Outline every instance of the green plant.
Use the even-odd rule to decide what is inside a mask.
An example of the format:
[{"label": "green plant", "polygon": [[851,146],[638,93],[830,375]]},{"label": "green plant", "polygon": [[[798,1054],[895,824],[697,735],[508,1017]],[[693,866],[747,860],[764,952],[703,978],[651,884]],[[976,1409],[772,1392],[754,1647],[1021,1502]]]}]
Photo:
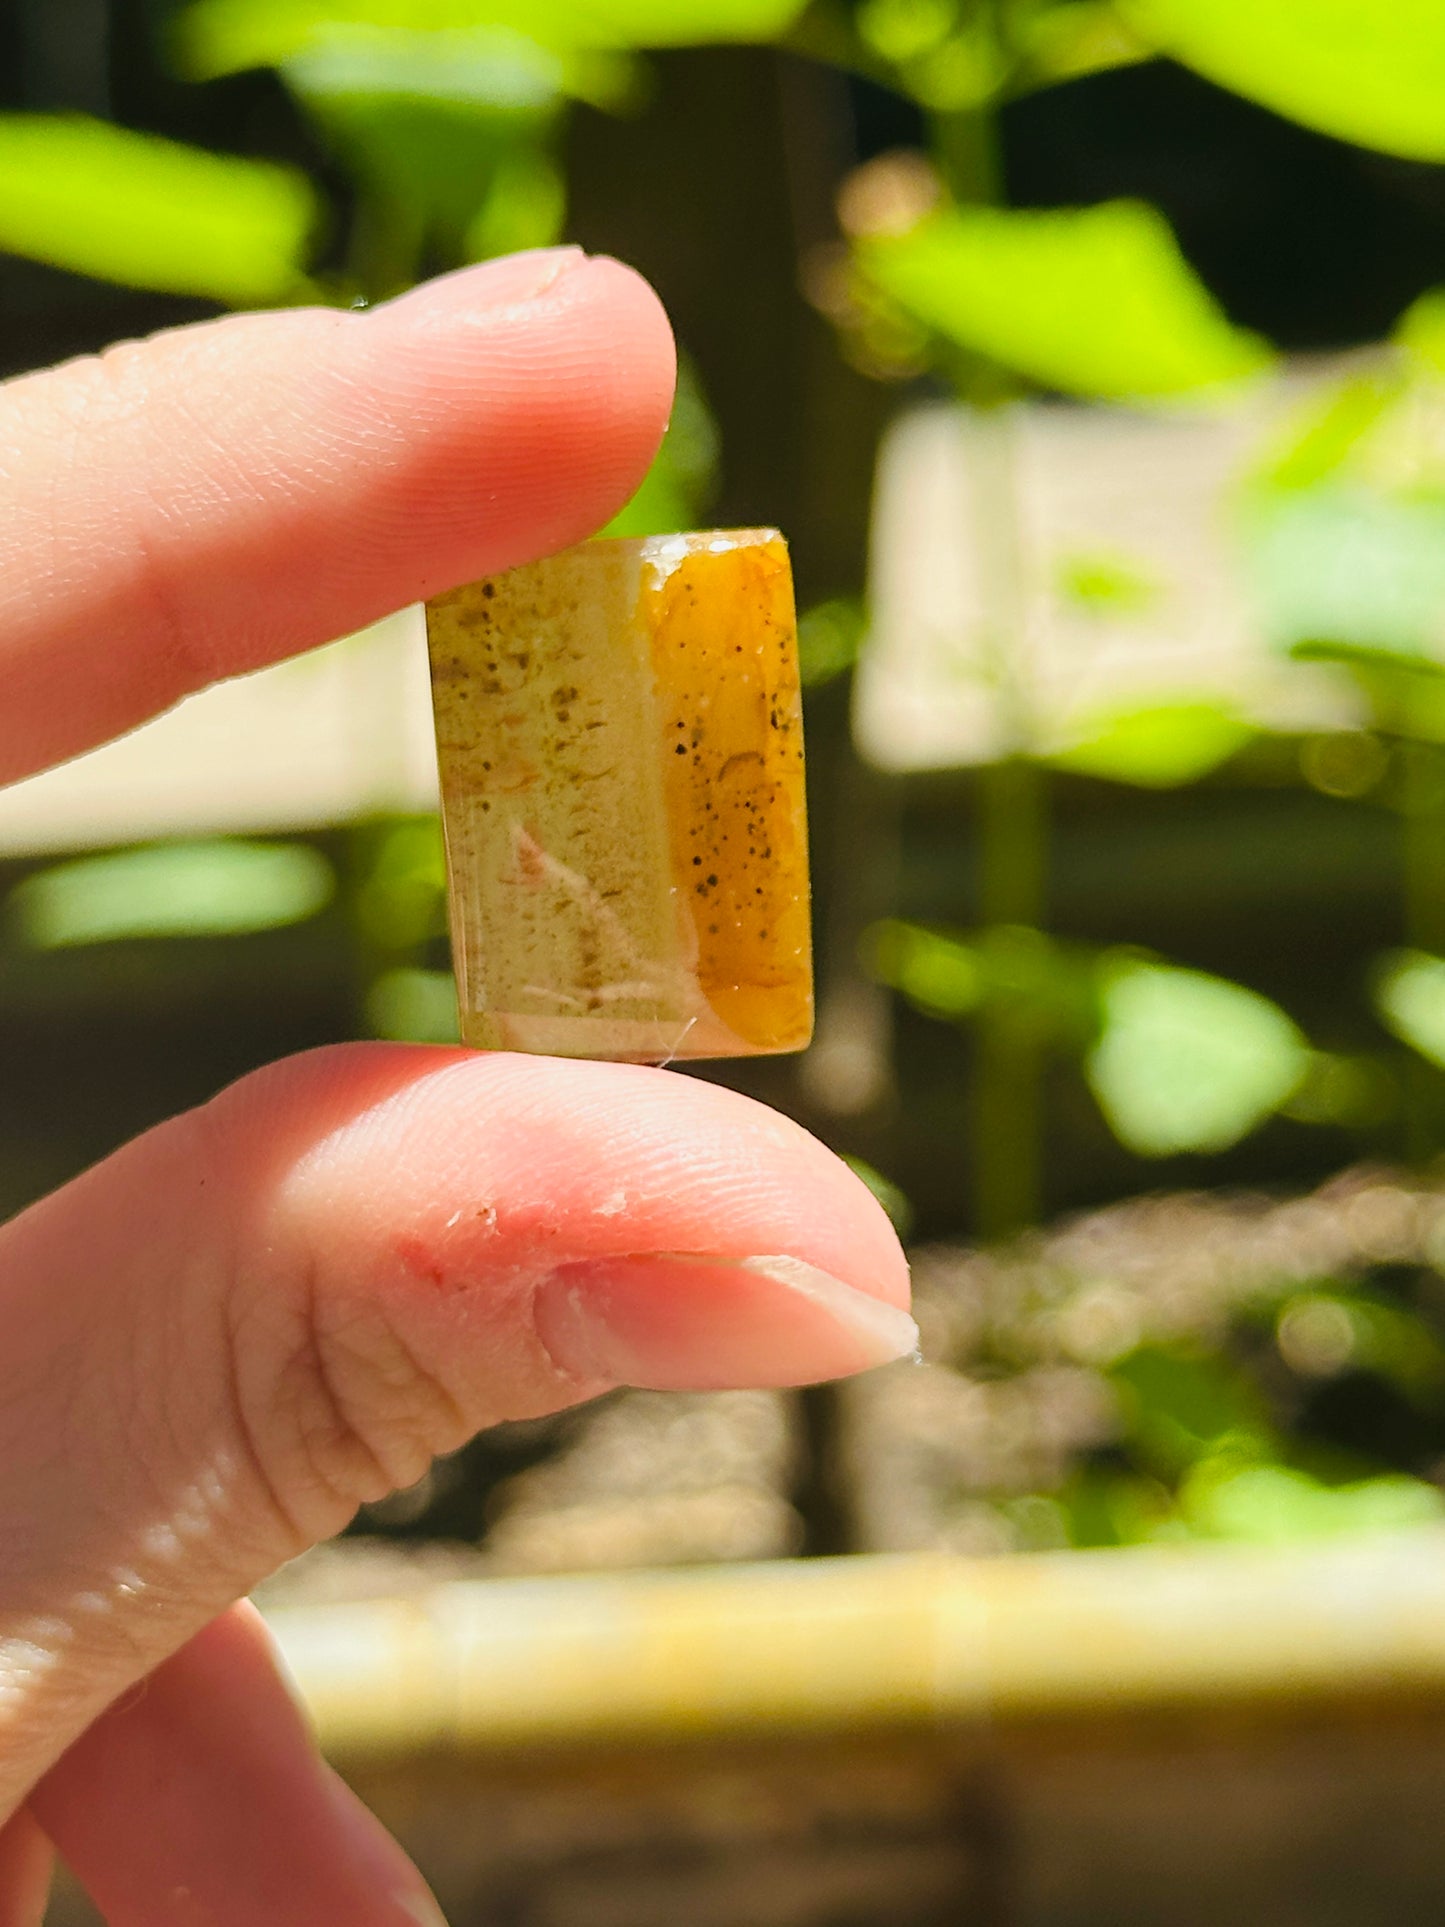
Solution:
[{"label": "green plant", "polygon": [[[975,988],[948,1012],[975,1028],[974,1221],[987,1237],[1035,1220],[1041,1207],[1040,1080],[1049,1051],[1082,1052],[1105,1117],[1126,1144],[1149,1155],[1223,1147],[1274,1111],[1306,1082],[1307,1046],[1283,1014],[1242,988],[1147,964],[1111,977],[1107,954],[1095,962],[1107,981],[1093,1038],[1051,1030],[1059,950],[1039,939],[1048,891],[1048,759],[1042,756],[1019,627],[1022,557],[1007,405],[1030,386],[1140,407],[1218,395],[1270,366],[1268,345],[1232,326],[1188,267],[1159,213],[1135,202],[1043,211],[1003,208],[995,117],[1005,101],[1080,73],[1164,53],[1308,126],[1415,159],[1445,160],[1445,19],[1421,3],[1383,12],[1351,0],[1295,0],[1262,10],[1238,0],[1121,0],[1116,4],[1048,4],[1048,0],[869,0],[855,9],[815,6],[792,38],[910,96],[925,116],[928,165],[890,160],[854,188],[843,211],[851,231],[847,290],[831,309],[866,366],[942,374],[963,406],[993,421],[972,439],[981,466],[976,524],[968,534],[984,601],[984,659],[1005,754],[981,774]],[[1062,761],[1082,771],[1146,786],[1170,786],[1204,775],[1250,740],[1250,723],[1216,703],[1107,713]],[[1377,648],[1368,671],[1397,731],[1409,731],[1407,824],[1411,941],[1434,950],[1445,825],[1445,787],[1418,716],[1434,701],[1439,672],[1418,647],[1404,665],[1388,665]],[[1379,620],[1410,594],[1438,620],[1442,585],[1437,505],[1395,502],[1381,539],[1391,556],[1355,596]],[[1300,488],[1301,470],[1339,460],[1388,401],[1368,391],[1344,397],[1278,469],[1278,489]],[[1405,336],[1428,358],[1441,340],[1438,304],[1417,309]],[[1037,983],[1023,994],[986,960],[1029,951]],[[1119,594],[1118,570],[1077,576],[1075,594]],[[1316,502],[1301,540],[1339,544]],[[1289,506],[1276,499],[1275,547],[1290,542]],[[1282,573],[1299,590],[1312,573],[1292,555]],[[1357,540],[1362,505],[1353,500],[1340,511]],[[1397,564],[1406,552],[1416,565],[1402,589]]]}]

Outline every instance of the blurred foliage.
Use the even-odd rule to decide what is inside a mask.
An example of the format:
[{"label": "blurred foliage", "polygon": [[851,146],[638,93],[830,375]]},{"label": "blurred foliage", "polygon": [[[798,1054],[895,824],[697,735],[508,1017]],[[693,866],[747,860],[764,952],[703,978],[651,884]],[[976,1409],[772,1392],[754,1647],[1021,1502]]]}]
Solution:
[{"label": "blurred foliage", "polygon": [[337,880],[322,854],[294,843],[262,843],[235,838],[222,841],[176,842],[80,859],[37,871],[10,893],[3,906],[5,926],[23,943],[41,951],[130,939],[231,936],[283,927],[318,914],[332,898]]},{"label": "blurred foliage", "polygon": [[1119,555],[1075,552],[1060,556],[1054,570],[1056,591],[1064,602],[1086,614],[1115,617],[1139,614],[1152,608],[1158,602],[1160,586],[1128,559]]},{"label": "blurred foliage", "polygon": [[1410,159],[1445,162],[1445,122],[1439,109],[1445,93],[1445,13],[1431,0],[1269,0],[1120,0],[1120,14],[1142,39],[1216,82],[1319,131]]},{"label": "blurred foliage", "polygon": [[800,673],[805,688],[818,688],[845,674],[855,663],[866,636],[866,613],[859,599],[835,598],[802,612],[798,626]]},{"label": "blurred foliage", "polygon": [[1287,646],[1317,657],[1330,650],[1338,660],[1362,660],[1368,653],[1422,667],[1432,664],[1445,598],[1445,500],[1389,495],[1356,482],[1322,481],[1309,487],[1263,490],[1248,507],[1246,529],[1256,590],[1267,632]]},{"label": "blurred foliage", "polygon": [[380,829],[355,886],[351,905],[354,920],[365,941],[382,950],[410,951],[446,934],[446,864],[439,818],[429,817],[391,822]]},{"label": "blurred foliage", "polygon": [[1307,1196],[1277,1202],[1246,1194],[1183,1194],[1125,1201],[985,1252],[936,1246],[916,1254],[915,1281],[925,1365],[869,1375],[847,1391],[847,1438],[866,1544],[975,1552],[1210,1539],[1280,1543],[1341,1533],[1400,1529],[1445,1518],[1438,1477],[1445,1422],[1445,1299],[1440,1291],[1445,1202],[1438,1189],[1399,1185],[1360,1169]]},{"label": "blurred foliage", "polygon": [[479,28],[504,28],[553,50],[589,52],[676,46],[735,40],[770,40],[791,25],[804,9],[804,0],[199,0],[180,14],[175,40],[178,62],[196,79],[208,79],[250,67],[280,65],[313,44],[331,28],[356,26],[449,33]]},{"label": "blurred foliage", "polygon": [[566,89],[562,64],[536,45],[513,35],[427,35],[411,32],[356,29],[334,32],[292,56],[282,68],[283,78],[362,191],[353,269],[365,291],[376,298],[411,283],[421,262],[455,263],[516,249],[549,245],[559,237],[565,213],[565,188],[550,146],[564,105]]},{"label": "blurred foliage", "polygon": [[0,248],[83,274],[122,281],[134,286],[204,296],[238,307],[288,301],[306,292],[305,265],[320,219],[319,200],[301,173],[272,163],[219,156],[80,116],[0,115]]},{"label": "blurred foliage", "polygon": [[1057,766],[1083,774],[1147,788],[1167,788],[1193,782],[1223,764],[1252,738],[1255,729],[1235,712],[1220,704],[1196,702],[1147,705],[1105,712],[1092,729],[1085,728],[1076,743],[1050,760]]},{"label": "blurred foliage", "polygon": [[[558,239],[567,220],[561,144],[572,103],[630,113],[646,105],[645,50],[728,41],[773,41],[870,77],[922,109],[927,154],[888,159],[847,183],[841,211],[851,259],[833,311],[846,341],[861,330],[878,365],[935,369],[965,401],[989,406],[1029,383],[1087,398],[1149,403],[1210,396],[1270,367],[1269,345],[1231,323],[1183,256],[1163,215],[1138,200],[1029,211],[1003,206],[993,119],[1005,98],[1161,51],[1307,124],[1413,158],[1439,158],[1445,27],[1422,0],[1382,13],[1355,0],[1289,0],[1262,12],[1237,0],[1004,0],[988,8],[936,0],[302,0],[197,0],[172,16],[168,44],[179,70],[197,81],[272,66],[355,189],[349,246],[332,298],[387,295],[429,269]],[[1149,1155],[1221,1146],[1323,1080],[1291,1020],[1253,992],[1194,971],[1070,950],[1035,928],[1037,886],[1007,881],[1047,870],[1042,761],[1029,781],[1028,714],[1009,690],[1021,755],[981,826],[995,927],[958,940],[893,924],[874,943],[876,972],[917,1004],[995,1036],[980,1060],[1002,1128],[1035,1132],[1034,1113],[1014,1097],[1038,1073],[1038,1049],[1076,1059],[1121,1141]],[[1403,318],[1396,348],[1342,382],[1257,465],[1239,520],[1262,624],[1285,652],[1334,662],[1364,689],[1379,736],[1445,740],[1445,507],[1441,389],[1445,299],[1426,295]],[[0,243],[94,273],[246,303],[307,293],[307,251],[326,224],[320,193],[298,175],[265,163],[224,158],[89,121],[0,118]],[[1100,779],[1162,790],[1202,779],[1250,746],[1253,725],[1224,704],[1182,700],[1102,711],[1053,765]],[[440,940],[441,873],[435,848],[409,872],[410,828],[377,854],[348,901],[388,989],[368,1006],[373,1027],[435,1035],[427,948]],[[705,516],[718,471],[717,433],[693,369],[685,362],[672,424],[652,473],[611,527],[618,534],[687,527]],[[1156,589],[1122,558],[1078,555],[1059,564],[1058,594],[1080,612],[1116,618],[1149,608]],[[846,597],[806,610],[801,627],[804,679],[814,688],[846,675],[867,637],[866,613]],[[1397,963],[1382,978],[1382,1014],[1409,1044],[1421,1033],[1399,1016],[1419,977]],[[1007,550],[1015,507],[1006,492],[990,505],[990,542]],[[1344,795],[1341,754],[1314,753],[1318,786]],[[1419,780],[1409,797],[1390,796],[1406,828],[1428,817]]]},{"label": "blurred foliage", "polygon": [[1186,264],[1163,217],[1142,203],[1118,201],[1083,210],[1037,212],[957,207],[935,211],[904,233],[867,235],[856,243],[856,262],[862,275],[909,318],[952,344],[1052,388],[1080,395],[1137,400],[1202,390],[1258,373],[1270,364],[1265,344],[1230,325]]},{"label": "blurred foliage", "polygon": [[1117,1137],[1141,1156],[1162,1157],[1183,1152],[1227,1149],[1281,1107],[1302,1081],[1309,1061],[1304,1037],[1278,1006],[1255,991],[1207,974],[1128,958],[1113,959],[1103,958],[1102,1027],[1086,1063],[1090,1086]]},{"label": "blurred foliage", "polygon": [[374,979],[365,996],[365,1015],[368,1027],[374,1036],[393,1040],[443,1044],[460,1042],[455,982],[450,970],[430,970],[413,967],[399,967],[383,971]]},{"label": "blurred foliage", "polygon": [[1383,957],[1375,989],[1376,1008],[1388,1029],[1431,1062],[1445,1069],[1445,959],[1406,949]]},{"label": "blurred foliage", "polygon": [[870,931],[865,949],[870,970],[927,1015],[958,1023],[989,1009],[1010,1032],[1067,1057],[1083,1055],[1088,1083],[1111,1129],[1134,1154],[1149,1158],[1226,1149],[1282,1107],[1302,1084],[1311,1062],[1305,1037],[1278,1006],[1254,991],[1206,973],[1172,966],[1129,951],[1059,944],[1038,930],[999,928],[964,937],[892,921]]}]

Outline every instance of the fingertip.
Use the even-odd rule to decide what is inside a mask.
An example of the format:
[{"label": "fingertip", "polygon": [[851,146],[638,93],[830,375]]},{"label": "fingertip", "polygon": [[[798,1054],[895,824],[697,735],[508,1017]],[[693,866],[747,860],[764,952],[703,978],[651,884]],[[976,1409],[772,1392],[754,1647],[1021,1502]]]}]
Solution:
[{"label": "fingertip", "polygon": [[619,261],[569,249],[515,257],[446,275],[377,310],[354,339],[372,381],[385,384],[426,428],[422,465],[403,478],[411,511],[427,519],[417,529],[436,566],[423,594],[566,547],[595,533],[636,492],[657,450],[669,420],[675,386],[677,350],[660,298],[640,274]]},{"label": "fingertip", "polygon": [[[856,1174],[801,1125],[736,1091],[692,1076],[636,1065],[394,1045],[349,1045],[285,1061],[234,1086],[220,1101],[220,1115],[242,1107],[244,1138],[276,1173],[289,1200],[338,1218],[328,1235],[378,1243],[384,1226],[405,1225],[420,1246],[461,1271],[497,1259],[500,1238],[511,1260],[556,1262],[624,1257],[643,1251],[735,1256],[780,1253],[799,1259],[889,1306],[908,1307],[908,1263],[887,1214]],[[495,1217],[459,1210],[469,1192],[500,1204]]]},{"label": "fingertip", "polygon": [[0,439],[16,456],[0,488],[0,564],[10,621],[0,645],[7,701],[0,708],[0,781],[10,781],[116,734],[203,685],[318,645],[471,578],[532,560],[595,534],[638,488],[664,433],[671,403],[676,357],[663,307],[642,278],[619,262],[571,250],[506,258],[445,276],[367,314],[308,308],[239,316],[183,329],[7,386],[0,395]]},{"label": "fingertip", "polygon": [[151,1673],[142,1691],[126,1697],[94,1723],[44,1779],[35,1796],[36,1811],[72,1869],[113,1927],[165,1927],[202,1920],[253,1923],[284,1921],[291,1927],[402,1927],[440,1919],[426,1885],[402,1849],[321,1759],[297,1695],[255,1610],[244,1603],[223,1614]]}]

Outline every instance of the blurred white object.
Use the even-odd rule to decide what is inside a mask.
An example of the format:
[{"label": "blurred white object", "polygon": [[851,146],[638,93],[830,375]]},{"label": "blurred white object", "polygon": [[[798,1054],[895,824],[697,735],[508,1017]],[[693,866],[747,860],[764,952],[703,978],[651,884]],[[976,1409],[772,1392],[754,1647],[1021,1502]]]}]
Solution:
[{"label": "blurred white object", "polygon": [[938,404],[904,414],[885,437],[877,475],[871,557],[872,632],[855,680],[855,732],[860,751],[878,767],[899,771],[976,764],[1019,749],[1053,755],[1086,737],[1104,712],[1182,702],[1219,702],[1253,722],[1283,729],[1331,728],[1358,720],[1338,678],[1270,653],[1251,608],[1229,524],[1235,488],[1279,421],[1322,377],[1313,370],[1292,375],[1225,413],[1182,417],[1048,403],[1020,404],[984,415]]},{"label": "blurred white object", "polygon": [[116,742],[0,792],[0,854],[16,855],[118,844],[168,836],[316,828],[387,810],[422,810],[436,807],[437,780],[428,670],[420,608],[406,610],[326,648],[204,691]]}]

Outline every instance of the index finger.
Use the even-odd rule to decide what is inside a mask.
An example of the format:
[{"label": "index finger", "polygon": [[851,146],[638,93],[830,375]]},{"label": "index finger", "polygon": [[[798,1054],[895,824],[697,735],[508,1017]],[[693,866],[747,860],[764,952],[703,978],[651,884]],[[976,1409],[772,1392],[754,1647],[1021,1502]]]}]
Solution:
[{"label": "index finger", "polygon": [[670,331],[656,295],[627,267],[569,249],[516,256],[444,277],[367,314],[311,309],[239,316],[159,336],[0,387],[0,782],[11,781],[122,732],[205,684],[330,640],[413,600],[579,540],[600,526],[639,483],[665,426],[675,372]]}]

